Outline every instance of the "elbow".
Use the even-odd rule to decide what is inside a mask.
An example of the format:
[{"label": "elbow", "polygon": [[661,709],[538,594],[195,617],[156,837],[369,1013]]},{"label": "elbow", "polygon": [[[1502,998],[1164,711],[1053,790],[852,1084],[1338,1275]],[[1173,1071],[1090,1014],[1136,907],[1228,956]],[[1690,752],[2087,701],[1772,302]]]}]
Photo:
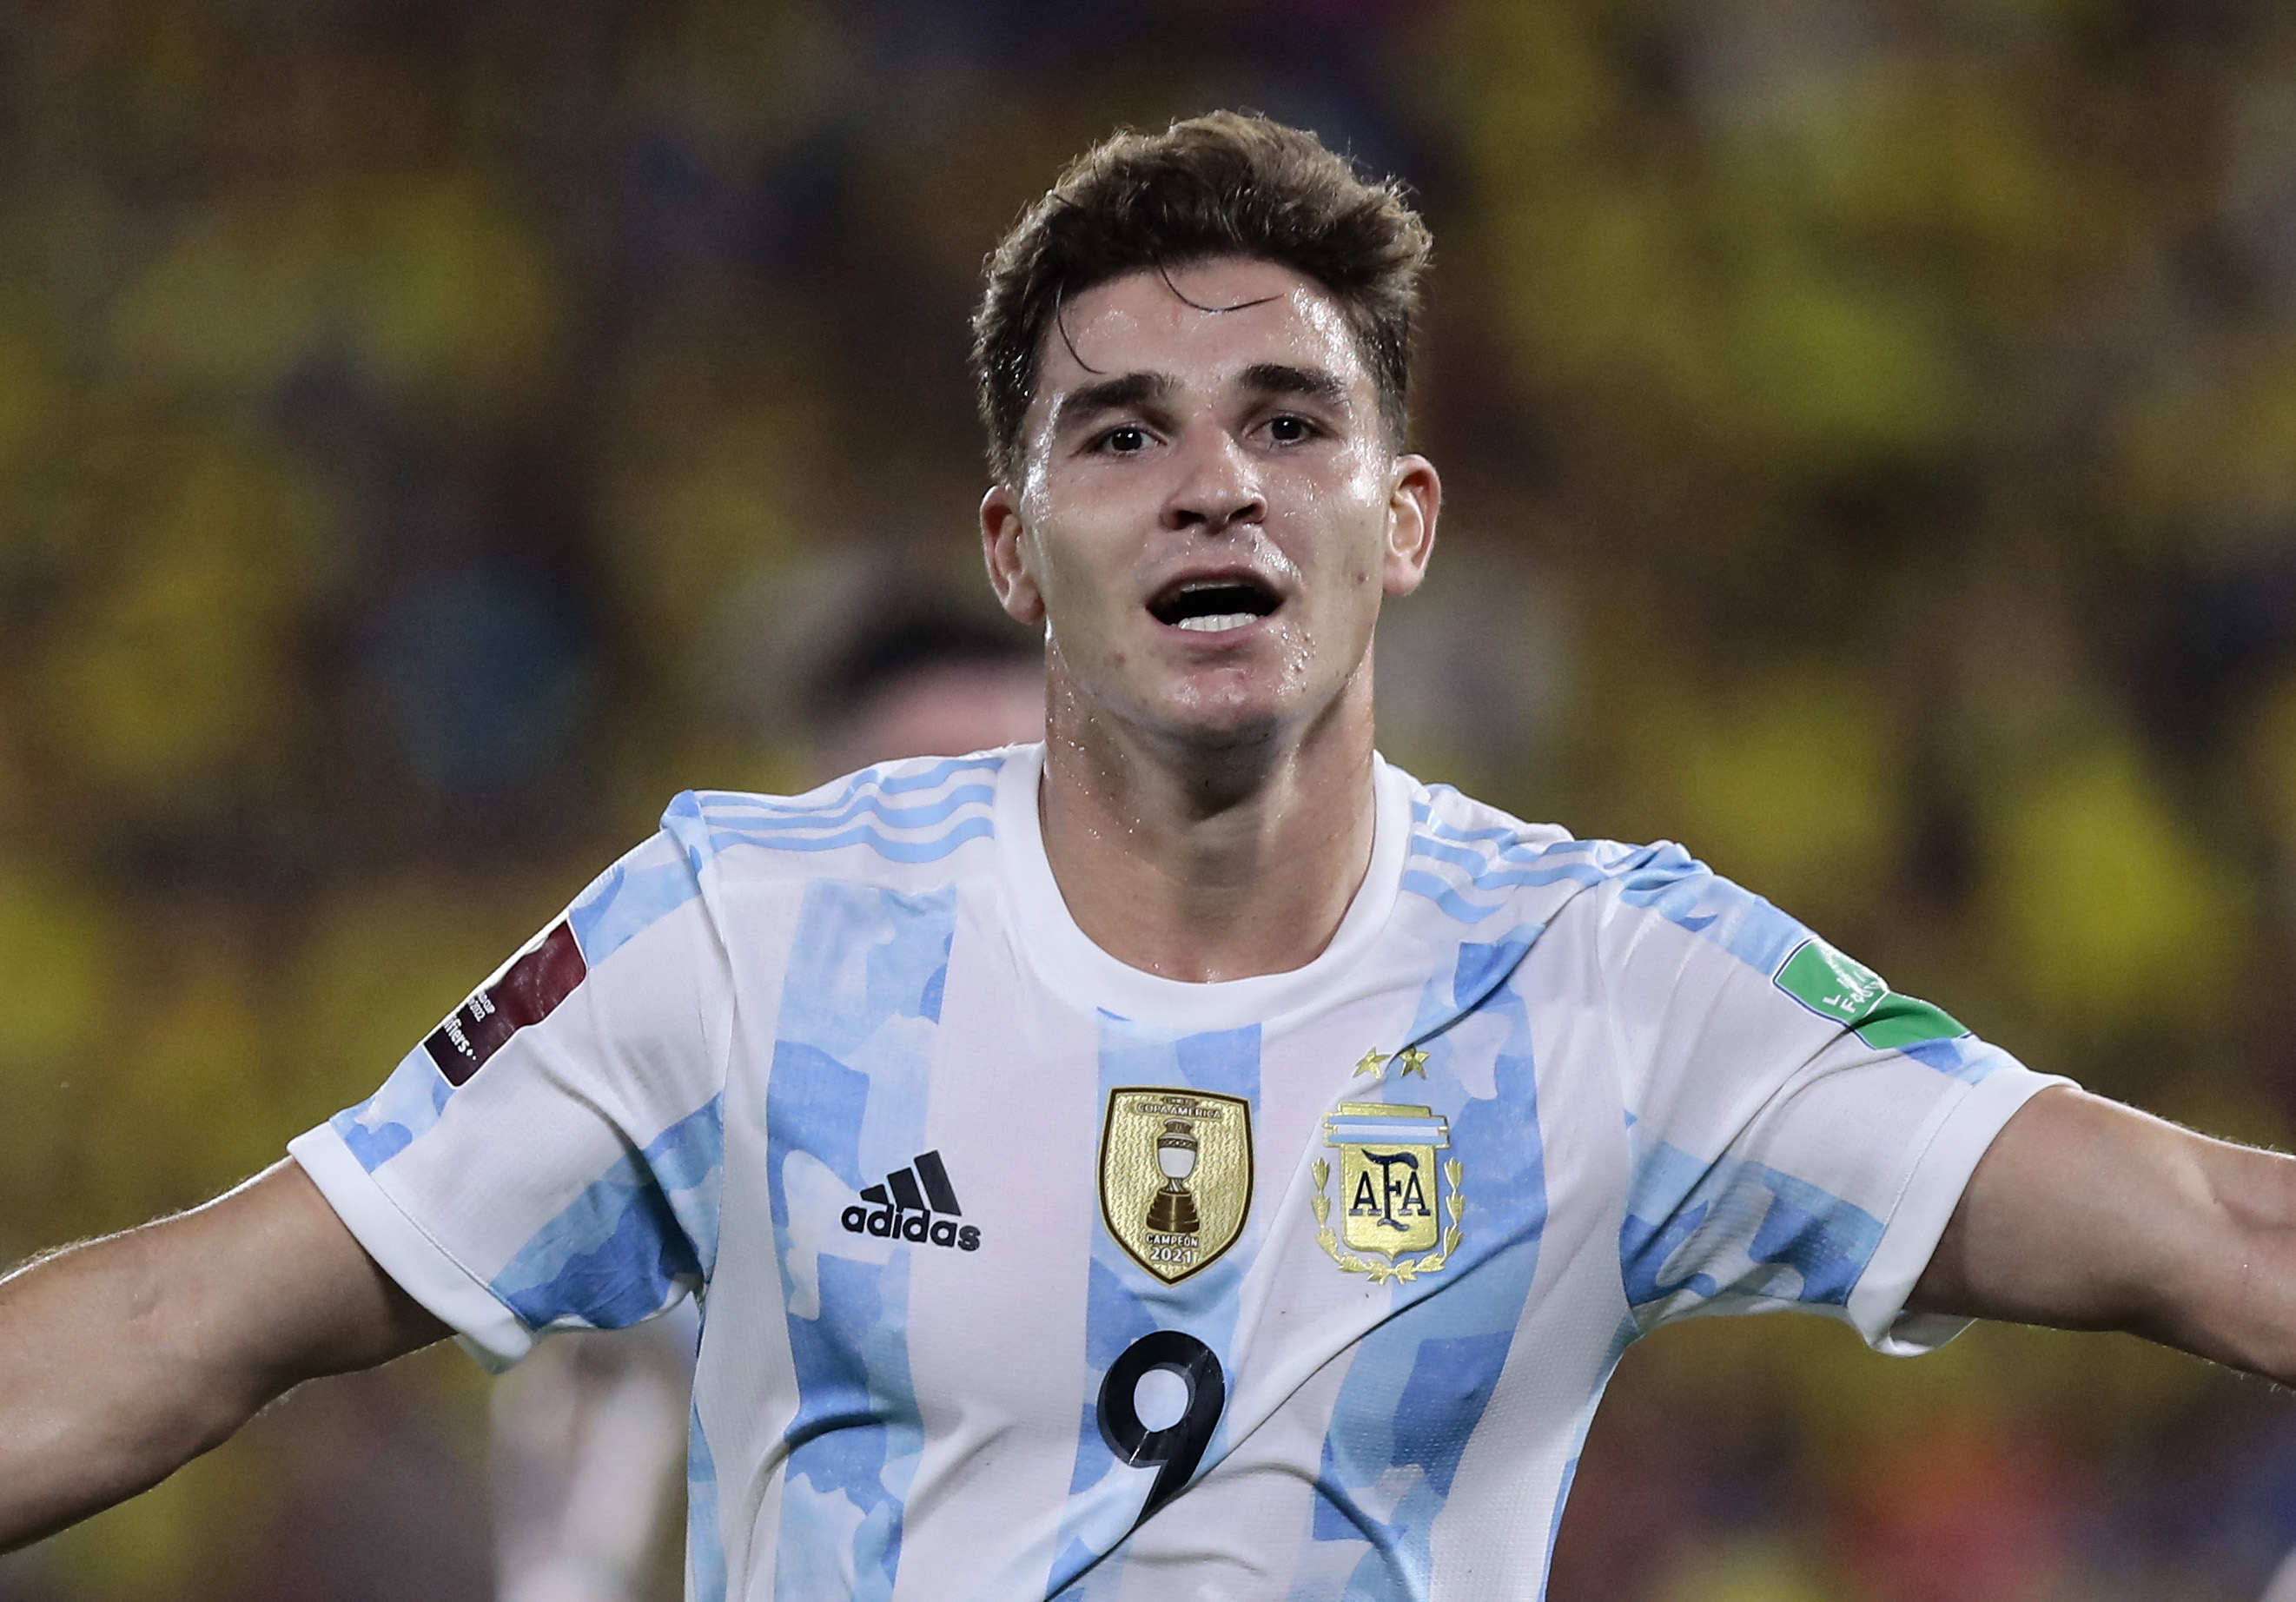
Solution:
[{"label": "elbow", "polygon": [[119,1436],[134,1461],[167,1465],[152,1476],[152,1483],[179,1465],[221,1444],[286,1387],[250,1368],[222,1319],[207,1302],[199,1277],[181,1272],[177,1256],[146,1248],[144,1271],[126,1277],[119,1310],[119,1349],[129,1356],[124,1370],[134,1379],[119,1393],[114,1409]]},{"label": "elbow", "polygon": [[2296,1158],[2214,1144],[2202,1167],[2203,1195],[2196,1210],[2201,1249],[2176,1253],[2167,1260],[2180,1267],[2164,1284],[2147,1286],[2135,1298],[2140,1311],[2127,1326],[2131,1331],[2278,1383],[2296,1384]]}]

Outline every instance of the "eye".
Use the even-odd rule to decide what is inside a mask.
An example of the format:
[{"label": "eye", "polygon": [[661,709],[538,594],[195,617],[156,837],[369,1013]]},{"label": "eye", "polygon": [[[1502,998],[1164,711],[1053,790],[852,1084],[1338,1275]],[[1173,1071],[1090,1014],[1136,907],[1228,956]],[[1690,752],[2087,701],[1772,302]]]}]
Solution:
[{"label": "eye", "polygon": [[1314,436],[1316,428],[1308,419],[1293,414],[1282,414],[1270,418],[1266,425],[1271,442],[1279,445],[1292,445],[1303,442]]},{"label": "eye", "polygon": [[1096,443],[1099,449],[1113,454],[1136,454],[1146,448],[1150,440],[1146,431],[1138,425],[1126,424],[1111,429],[1103,435]]}]

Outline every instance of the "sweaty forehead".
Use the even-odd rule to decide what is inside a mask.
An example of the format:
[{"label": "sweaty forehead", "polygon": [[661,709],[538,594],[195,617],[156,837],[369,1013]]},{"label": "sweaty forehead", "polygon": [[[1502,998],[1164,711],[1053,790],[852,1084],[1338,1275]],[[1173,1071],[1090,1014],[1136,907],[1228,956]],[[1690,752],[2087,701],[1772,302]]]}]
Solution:
[{"label": "sweaty forehead", "polygon": [[1257,259],[1221,259],[1157,271],[1138,271],[1097,285],[1065,302],[1055,326],[1047,328],[1031,410],[1031,432],[1062,393],[1082,385],[1131,373],[1158,373],[1176,380],[1183,390],[1217,390],[1249,367],[1275,361],[1322,368],[1352,387],[1369,382],[1352,333],[1337,303],[1318,283],[1287,267]]}]

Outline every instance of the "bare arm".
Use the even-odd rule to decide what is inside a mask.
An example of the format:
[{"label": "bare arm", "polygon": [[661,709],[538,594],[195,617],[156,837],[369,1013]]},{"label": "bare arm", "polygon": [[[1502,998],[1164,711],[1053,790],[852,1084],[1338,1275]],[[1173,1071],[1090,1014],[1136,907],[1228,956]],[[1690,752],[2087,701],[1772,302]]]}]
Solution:
[{"label": "bare arm", "polygon": [[1981,1161],[1909,1303],[1908,1309],[2075,1328],[2126,1330],[2259,1375],[2296,1384],[2296,1159],[2209,1138],[2103,1098],[2060,1087],[2038,1094],[2008,1122]]},{"label": "bare arm", "polygon": [[207,1206],[50,1256],[0,1281],[0,1550],[12,1549],[143,1490],[231,1434],[263,1407],[302,1379],[373,1365],[434,1342],[448,1331],[377,1269],[298,1164],[287,1160]]}]

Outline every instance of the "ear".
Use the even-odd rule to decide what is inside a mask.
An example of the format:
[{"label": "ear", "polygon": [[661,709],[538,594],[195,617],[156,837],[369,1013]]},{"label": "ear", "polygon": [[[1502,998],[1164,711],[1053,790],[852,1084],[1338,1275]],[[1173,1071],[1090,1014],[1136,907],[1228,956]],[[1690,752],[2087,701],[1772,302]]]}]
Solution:
[{"label": "ear", "polygon": [[1382,555],[1383,592],[1390,596],[1408,596],[1421,585],[1431,555],[1442,496],[1440,479],[1431,463],[1421,456],[1406,454],[1397,456],[1392,468],[1386,544]]},{"label": "ear", "polygon": [[1046,614],[1043,597],[1034,576],[1028,571],[1025,545],[1026,530],[1015,494],[1002,482],[989,488],[980,507],[984,560],[991,585],[1003,609],[1018,622],[1032,625],[1042,622]]}]

